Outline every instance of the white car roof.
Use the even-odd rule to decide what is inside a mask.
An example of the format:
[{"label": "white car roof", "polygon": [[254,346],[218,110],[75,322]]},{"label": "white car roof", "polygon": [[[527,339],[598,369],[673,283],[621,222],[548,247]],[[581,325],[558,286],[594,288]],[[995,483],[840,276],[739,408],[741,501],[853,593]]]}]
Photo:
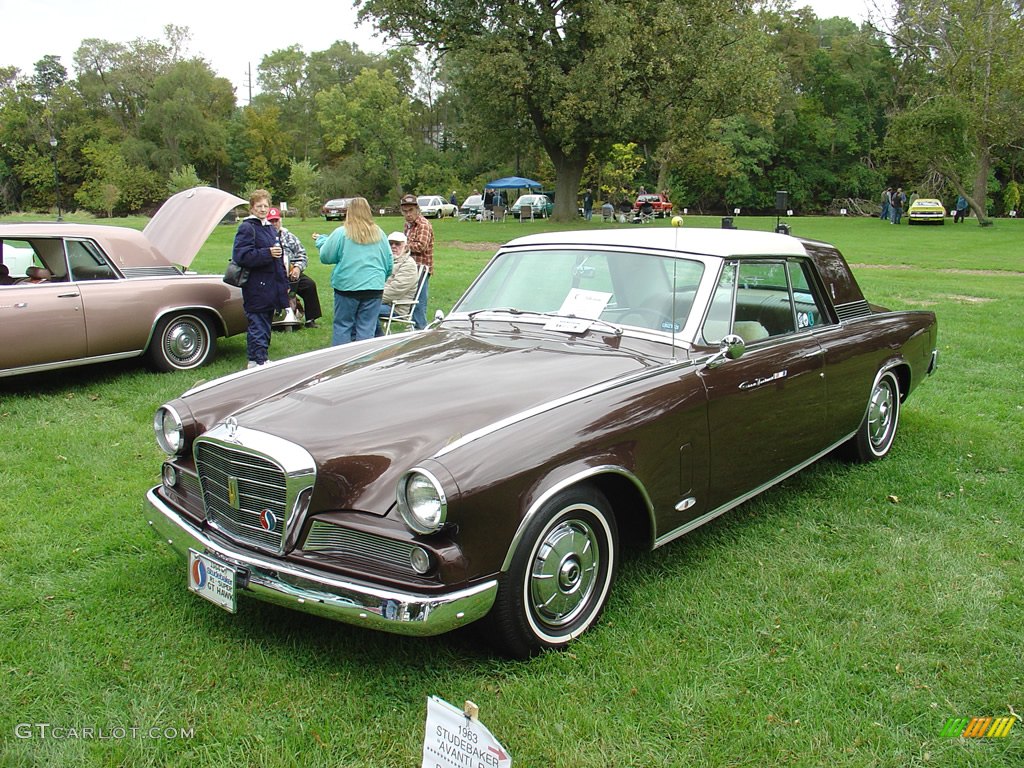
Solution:
[{"label": "white car roof", "polygon": [[596,247],[626,247],[669,251],[726,257],[740,255],[781,255],[806,256],[807,252],[800,240],[794,237],[770,232],[742,230],[728,230],[705,228],[672,228],[619,229],[602,231],[584,230],[534,234],[514,239],[505,245],[509,248],[577,246]]}]

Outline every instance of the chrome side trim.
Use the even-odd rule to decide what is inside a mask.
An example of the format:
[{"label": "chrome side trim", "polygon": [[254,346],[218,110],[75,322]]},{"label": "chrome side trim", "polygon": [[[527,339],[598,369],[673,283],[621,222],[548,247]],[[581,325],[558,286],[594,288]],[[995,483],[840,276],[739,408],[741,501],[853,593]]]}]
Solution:
[{"label": "chrome side trim", "polygon": [[145,349],[118,353],[39,364],[0,370],[0,377],[26,374],[79,366],[96,363],[108,362],[137,357],[144,353]]},{"label": "chrome side trim", "polygon": [[616,474],[624,477],[631,481],[640,492],[644,500],[652,530],[656,530],[653,505],[645,488],[635,475],[621,467],[610,465],[603,465],[590,468],[564,479],[545,491],[531,506],[521,521],[511,542],[501,567],[501,572],[507,572],[517,549],[525,533],[525,529],[540,508],[553,496],[564,489],[589,478],[605,474]]},{"label": "chrome side trim", "polygon": [[795,474],[826,455],[844,443],[856,434],[856,430],[812,457],[780,475],[720,507],[692,520],[677,528],[655,539],[654,548],[658,548],[678,538],[712,520]]},{"label": "chrome side trim", "polygon": [[568,395],[551,400],[492,423],[484,427],[469,433],[441,448],[432,458],[439,459],[452,452],[486,436],[527,419],[544,413],[561,406],[652,377],[695,366],[694,361],[688,360],[668,363],[650,369],[646,369],[582,389]]},{"label": "chrome side trim", "polygon": [[197,528],[159,497],[159,486],[147,492],[146,518],[157,536],[184,558],[190,548],[217,558],[245,572],[238,591],[256,599],[343,622],[403,635],[425,636],[443,633],[481,618],[491,609],[497,592],[497,581],[493,579],[443,594],[434,595],[388,589],[344,578],[306,566],[240,549]]}]

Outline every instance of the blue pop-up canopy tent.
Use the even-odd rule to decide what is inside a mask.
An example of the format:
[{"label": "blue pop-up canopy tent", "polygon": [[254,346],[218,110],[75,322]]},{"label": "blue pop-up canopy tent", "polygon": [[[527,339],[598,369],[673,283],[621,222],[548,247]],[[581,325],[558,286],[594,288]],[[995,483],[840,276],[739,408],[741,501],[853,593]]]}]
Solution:
[{"label": "blue pop-up canopy tent", "polygon": [[484,188],[501,189],[541,188],[541,184],[528,178],[513,176],[499,179],[486,184]]}]

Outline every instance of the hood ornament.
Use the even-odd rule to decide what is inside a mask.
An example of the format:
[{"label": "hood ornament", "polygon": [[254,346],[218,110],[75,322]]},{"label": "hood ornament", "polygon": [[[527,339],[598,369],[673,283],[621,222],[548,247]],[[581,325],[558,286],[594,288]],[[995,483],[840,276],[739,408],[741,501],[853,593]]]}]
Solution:
[{"label": "hood ornament", "polygon": [[227,435],[226,434],[227,439],[233,442],[238,442],[237,439],[238,423],[236,418],[232,416],[225,420],[224,424],[226,429]]}]

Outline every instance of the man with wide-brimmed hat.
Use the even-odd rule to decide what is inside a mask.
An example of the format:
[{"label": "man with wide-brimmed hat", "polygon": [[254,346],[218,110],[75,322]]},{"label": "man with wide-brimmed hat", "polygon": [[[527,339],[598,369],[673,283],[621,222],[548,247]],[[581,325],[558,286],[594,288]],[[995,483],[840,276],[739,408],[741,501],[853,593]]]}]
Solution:
[{"label": "man with wide-brimmed hat", "polygon": [[418,302],[413,314],[414,327],[421,330],[427,326],[426,315],[427,311],[429,279],[433,273],[433,255],[434,235],[431,223],[421,214],[416,196],[411,194],[405,194],[400,201],[400,206],[405,222],[404,231],[411,254],[416,263],[426,266],[427,270]]}]

